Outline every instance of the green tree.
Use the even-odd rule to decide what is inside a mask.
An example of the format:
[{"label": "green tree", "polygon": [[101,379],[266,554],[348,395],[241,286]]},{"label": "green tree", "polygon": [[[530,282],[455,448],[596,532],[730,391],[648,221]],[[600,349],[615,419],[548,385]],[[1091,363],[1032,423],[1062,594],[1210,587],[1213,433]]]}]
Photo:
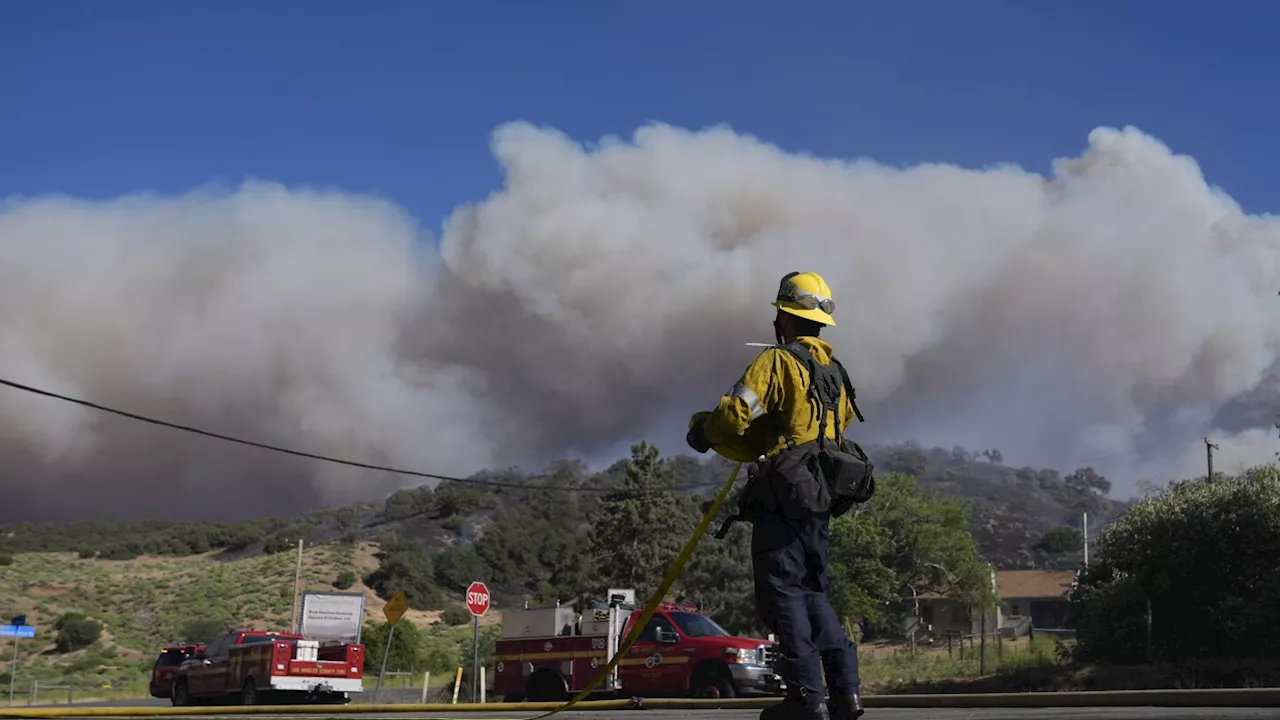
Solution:
[{"label": "green tree", "polygon": [[445,518],[457,515],[466,515],[478,509],[493,507],[496,503],[496,497],[489,491],[455,483],[443,482],[435,489],[433,497],[436,505],[436,517]]},{"label": "green tree", "polygon": [[484,562],[473,548],[454,548],[445,549],[434,560],[434,578],[438,585],[456,597],[456,591],[464,591],[473,581],[488,581],[490,573]]},{"label": "green tree", "polygon": [[[395,631],[391,641],[391,647],[387,657],[387,671],[414,671],[425,666],[425,654],[424,635],[408,618],[401,618],[395,625]],[[390,623],[366,623],[360,639],[365,646],[365,672],[377,674],[380,669],[391,627]]]},{"label": "green tree", "polygon": [[14,555],[12,551],[6,548],[0,548],[0,566],[8,566],[14,564]]},{"label": "green tree", "polygon": [[[701,612],[713,618],[730,632],[752,635],[758,635],[765,631],[755,607],[750,548],[751,529],[749,523],[736,523],[723,540],[714,538],[712,534],[726,518],[737,511],[730,497],[722,506],[707,535],[700,541],[683,573],[674,586],[676,599],[695,603]],[[691,513],[700,516],[709,508],[710,502],[687,497]]]},{"label": "green tree", "polygon": [[340,590],[347,590],[354,586],[357,580],[357,577],[354,571],[348,569],[340,572],[335,579],[333,586]]},{"label": "green tree", "polygon": [[471,623],[473,622],[471,612],[466,608],[460,605],[454,604],[446,606],[441,616],[441,621],[450,626],[459,626]]},{"label": "green tree", "polygon": [[877,477],[877,492],[872,500],[833,522],[829,568],[834,606],[845,619],[865,622],[864,628],[876,632],[886,631],[908,610],[904,600],[915,594],[934,592],[948,595],[970,606],[991,607],[995,601],[989,566],[980,559],[974,537],[969,533],[967,505],[959,499],[934,496],[922,489],[914,478],[894,472]]},{"label": "green tree", "polygon": [[601,503],[596,493],[576,493],[571,491],[592,481],[580,462],[561,462],[553,464],[548,475],[526,479],[532,483],[560,488],[565,491],[512,491],[506,495],[506,506],[497,512],[493,522],[475,545],[476,554],[486,566],[494,595],[543,603],[578,598],[599,582],[598,571],[603,562],[591,556],[588,539],[591,528],[591,514]]},{"label": "green tree", "polygon": [[[1280,607],[1280,578],[1275,571],[1275,559],[1280,553],[1280,470],[1262,465],[1238,477],[1221,476],[1211,483],[1187,479],[1131,506],[1127,512],[1105,528],[1071,598],[1078,639],[1077,652],[1082,659],[1133,662],[1145,660],[1149,648],[1154,659],[1176,663],[1187,659],[1280,658],[1280,628],[1274,621],[1274,607]],[[1146,646],[1148,602],[1151,615],[1151,647]]]},{"label": "green tree", "polygon": [[1050,555],[1058,555],[1080,551],[1083,546],[1083,535],[1081,531],[1075,528],[1067,526],[1060,526],[1049,529],[1031,548]]},{"label": "green tree", "polygon": [[[494,624],[480,625],[479,632],[479,661],[482,666],[492,667],[497,639],[501,631],[500,626]],[[465,642],[461,643],[459,661],[464,670],[465,675],[469,677],[471,673],[473,652],[472,631],[468,628],[465,634]]]},{"label": "green tree", "polygon": [[382,515],[385,520],[400,520],[425,515],[433,511],[436,505],[433,490],[426,485],[418,487],[399,490],[388,497],[384,505]]},{"label": "green tree", "polygon": [[1111,481],[1100,475],[1091,467],[1078,469],[1064,478],[1064,484],[1068,489],[1082,494],[1095,492],[1102,495],[1109,493],[1111,488]]},{"label": "green tree", "polygon": [[103,627],[98,621],[88,618],[84,614],[72,612],[62,615],[55,623],[54,627],[56,631],[55,646],[58,653],[67,653],[86,648],[99,640]]},{"label": "green tree", "polygon": [[661,462],[657,447],[644,442],[633,446],[631,460],[626,464],[625,477],[620,487],[605,496],[602,509],[591,536],[592,554],[603,569],[603,578],[610,586],[635,588],[638,598],[648,598],[657,588],[670,565],[691,533],[696,522],[688,504],[676,496],[669,468]]},{"label": "green tree", "polygon": [[380,562],[379,568],[370,574],[365,581],[381,598],[391,598],[396,592],[403,591],[410,608],[422,610],[432,610],[441,607],[440,590],[435,586],[432,560],[427,548],[420,543],[412,541],[392,540],[382,544],[375,556]]},{"label": "green tree", "polygon": [[[841,617],[849,621],[863,623],[865,631],[886,626],[886,604],[899,600],[901,596],[897,591],[903,586],[890,565],[895,544],[891,529],[880,523],[871,512],[862,512],[838,518],[833,523],[829,555],[830,597],[834,608]],[[883,479],[878,478],[877,496],[885,483]]]}]

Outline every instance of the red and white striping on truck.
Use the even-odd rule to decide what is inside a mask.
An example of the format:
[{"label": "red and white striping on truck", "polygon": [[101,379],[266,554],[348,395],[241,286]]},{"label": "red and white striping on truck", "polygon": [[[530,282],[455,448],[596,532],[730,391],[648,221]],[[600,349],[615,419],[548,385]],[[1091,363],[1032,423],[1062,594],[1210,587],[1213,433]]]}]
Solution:
[{"label": "red and white striping on truck", "polygon": [[183,662],[174,674],[171,698],[175,707],[236,698],[243,705],[266,704],[299,704],[309,702],[346,703],[350,693],[363,691],[364,646],[356,643],[323,644],[296,634],[264,631],[234,631],[215,638],[204,649]]},{"label": "red and white striping on truck", "polygon": [[[600,694],[643,696],[685,696],[723,698],[756,694],[776,695],[785,692],[785,686],[771,667],[772,642],[733,636],[688,604],[661,603],[626,655],[596,688]],[[502,634],[495,647],[496,674],[493,690],[509,701],[559,702],[586,689],[602,672],[638,619],[633,590],[609,590],[609,604],[596,603],[580,616],[569,607],[557,606],[504,611]]]}]

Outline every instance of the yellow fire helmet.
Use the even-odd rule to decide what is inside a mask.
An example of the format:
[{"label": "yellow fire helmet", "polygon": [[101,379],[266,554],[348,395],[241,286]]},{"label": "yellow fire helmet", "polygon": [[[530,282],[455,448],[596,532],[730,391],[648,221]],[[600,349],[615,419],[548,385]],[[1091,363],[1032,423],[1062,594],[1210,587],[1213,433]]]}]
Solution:
[{"label": "yellow fire helmet", "polygon": [[784,312],[829,326],[837,325],[833,317],[835,306],[830,288],[822,276],[813,272],[791,272],[782,279],[774,306]]},{"label": "yellow fire helmet", "polygon": [[[728,444],[713,445],[711,449],[717,454],[727,459],[737,462],[748,463],[755,462],[758,458],[758,453],[753,453],[746,447],[740,446],[737,442]],[[698,422],[704,420],[711,415],[711,411],[699,411],[692,416],[689,422],[689,430]],[[755,439],[750,428],[744,440],[744,444],[750,443]]]}]

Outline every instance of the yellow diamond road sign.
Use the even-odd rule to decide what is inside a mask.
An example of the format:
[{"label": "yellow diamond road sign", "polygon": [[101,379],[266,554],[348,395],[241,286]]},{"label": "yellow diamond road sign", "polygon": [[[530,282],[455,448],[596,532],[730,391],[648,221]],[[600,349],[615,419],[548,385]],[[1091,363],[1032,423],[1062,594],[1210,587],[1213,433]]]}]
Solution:
[{"label": "yellow diamond road sign", "polygon": [[403,590],[395,594],[384,606],[384,614],[387,618],[389,623],[394,625],[403,615],[408,608],[408,605]]}]

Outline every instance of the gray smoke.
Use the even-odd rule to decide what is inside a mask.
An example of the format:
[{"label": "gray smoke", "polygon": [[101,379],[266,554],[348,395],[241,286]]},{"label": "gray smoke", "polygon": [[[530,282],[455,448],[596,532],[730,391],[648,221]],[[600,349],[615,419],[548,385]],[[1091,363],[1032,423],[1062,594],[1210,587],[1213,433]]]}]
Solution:
[{"label": "gray smoke", "polygon": [[[979,171],[938,164],[907,168],[798,156],[722,128],[697,133],[656,125],[588,149],[553,131],[515,122],[496,131],[493,150],[506,170],[506,187],[482,202],[455,210],[437,243],[404,212],[378,199],[249,183],[231,192],[202,191],[179,197],[143,195],[99,203],[56,197],[11,199],[0,210],[0,377],[209,429],[323,453],[450,474],[519,463],[529,468],[568,454],[607,462],[644,437],[678,453],[689,413],[712,405],[757,351],[743,343],[771,340],[771,298],[782,273],[818,269],[835,289],[839,325],[827,333],[853,375],[870,422],[857,431],[864,438],[1000,449],[1009,464],[1098,467],[1127,495],[1143,477],[1163,480],[1203,472],[1203,435],[1220,442],[1219,468],[1272,459],[1269,408],[1279,386],[1280,327],[1270,316],[1280,282],[1280,222],[1248,214],[1204,181],[1195,163],[1136,130],[1097,129],[1081,157],[1057,161],[1048,179],[1008,165]],[[252,516],[371,497],[416,480],[278,456],[5,390],[0,393],[0,515],[11,518]]]}]

